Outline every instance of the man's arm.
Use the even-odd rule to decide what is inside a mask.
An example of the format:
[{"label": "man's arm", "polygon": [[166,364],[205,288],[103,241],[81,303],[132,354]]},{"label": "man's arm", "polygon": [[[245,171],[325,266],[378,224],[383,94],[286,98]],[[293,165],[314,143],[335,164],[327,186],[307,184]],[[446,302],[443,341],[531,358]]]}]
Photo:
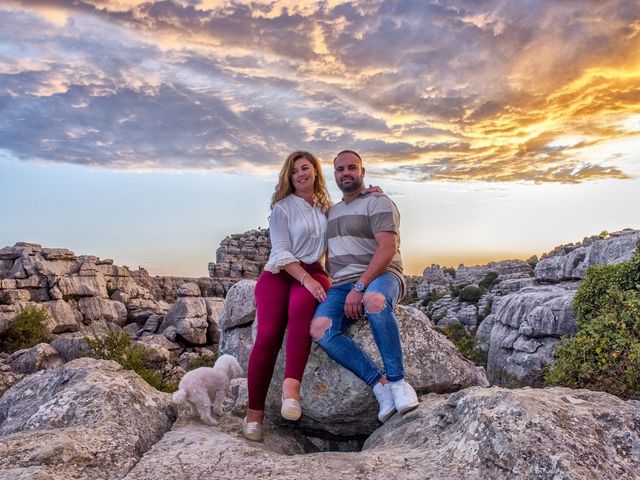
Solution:
[{"label": "man's arm", "polygon": [[[391,262],[397,251],[397,236],[395,232],[383,231],[375,234],[375,238],[377,243],[377,248],[367,268],[360,277],[358,281],[367,286],[376,278],[384,272]],[[346,297],[344,310],[345,314],[348,318],[356,319],[362,317],[364,313],[363,309],[362,300],[365,292],[357,292],[352,289]]]}]

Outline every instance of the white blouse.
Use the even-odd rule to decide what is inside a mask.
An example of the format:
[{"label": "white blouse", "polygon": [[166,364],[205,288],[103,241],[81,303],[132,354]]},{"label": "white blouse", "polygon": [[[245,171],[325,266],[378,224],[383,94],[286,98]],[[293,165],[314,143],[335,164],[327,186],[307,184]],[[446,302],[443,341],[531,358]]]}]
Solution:
[{"label": "white blouse", "polygon": [[269,220],[271,247],[270,257],[264,269],[273,273],[278,273],[283,266],[295,262],[300,262],[311,264],[322,260],[326,249],[326,240],[327,218],[318,205],[312,206],[300,197],[291,194],[275,204]]}]

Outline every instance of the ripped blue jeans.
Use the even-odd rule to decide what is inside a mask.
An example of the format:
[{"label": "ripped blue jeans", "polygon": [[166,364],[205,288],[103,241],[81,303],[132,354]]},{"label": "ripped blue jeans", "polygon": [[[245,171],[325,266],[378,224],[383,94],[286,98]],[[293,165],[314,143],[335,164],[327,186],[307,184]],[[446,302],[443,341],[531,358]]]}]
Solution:
[{"label": "ripped blue jeans", "polygon": [[[348,318],[344,312],[345,298],[352,288],[350,283],[331,287],[327,292],[328,299],[318,305],[312,321],[312,332],[315,331],[313,324],[328,326],[322,336],[313,340],[335,361],[353,373],[370,386],[374,386],[383,374],[390,381],[397,381],[404,378],[402,351],[398,323],[393,311],[399,296],[401,286],[398,278],[393,273],[385,272],[369,284],[364,294],[379,293],[385,298],[384,306],[380,312],[370,313],[365,307],[365,314],[384,365],[384,370],[379,369],[373,361],[352,338],[345,333],[355,321]],[[330,327],[327,321],[319,320],[323,317],[330,319]]]}]

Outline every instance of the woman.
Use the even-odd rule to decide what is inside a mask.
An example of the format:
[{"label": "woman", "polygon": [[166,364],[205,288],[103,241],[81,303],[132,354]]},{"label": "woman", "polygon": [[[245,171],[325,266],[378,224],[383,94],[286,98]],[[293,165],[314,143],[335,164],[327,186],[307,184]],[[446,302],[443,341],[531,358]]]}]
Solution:
[{"label": "woman", "polygon": [[284,333],[287,328],[284,382],[283,380],[281,416],[290,420],[297,420],[301,417],[300,396],[301,380],[309,354],[311,342],[309,331],[310,323],[318,302],[326,301],[326,291],[331,283],[321,264],[326,248],[326,214],[331,204],[319,162],[312,154],[302,151],[297,151],[288,156],[280,172],[279,181],[272,198],[269,224],[272,249],[268,262],[258,280],[255,290],[257,310],[257,336],[248,362],[248,411],[243,423],[243,436],[251,441],[261,441],[265,400]]}]

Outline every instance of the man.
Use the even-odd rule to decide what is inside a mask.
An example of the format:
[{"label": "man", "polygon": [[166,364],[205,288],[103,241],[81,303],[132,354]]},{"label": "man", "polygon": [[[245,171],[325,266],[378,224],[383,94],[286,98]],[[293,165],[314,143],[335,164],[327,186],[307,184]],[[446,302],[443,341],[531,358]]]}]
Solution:
[{"label": "man", "polygon": [[[328,269],[334,283],[327,293],[328,299],[318,306],[311,325],[311,336],[335,361],[352,372],[372,388],[380,407],[378,417],[383,424],[397,409],[401,414],[418,406],[416,391],[404,380],[403,359],[397,320],[392,309],[403,294],[404,282],[399,245],[399,214],[396,206],[386,195],[379,193],[366,193],[363,181],[365,172],[360,155],[354,151],[346,150],[339,153],[334,160],[334,172],[337,185],[343,193],[343,200],[331,208],[328,217]],[[348,326],[363,316],[367,318],[384,365],[383,372],[345,332]]]}]

